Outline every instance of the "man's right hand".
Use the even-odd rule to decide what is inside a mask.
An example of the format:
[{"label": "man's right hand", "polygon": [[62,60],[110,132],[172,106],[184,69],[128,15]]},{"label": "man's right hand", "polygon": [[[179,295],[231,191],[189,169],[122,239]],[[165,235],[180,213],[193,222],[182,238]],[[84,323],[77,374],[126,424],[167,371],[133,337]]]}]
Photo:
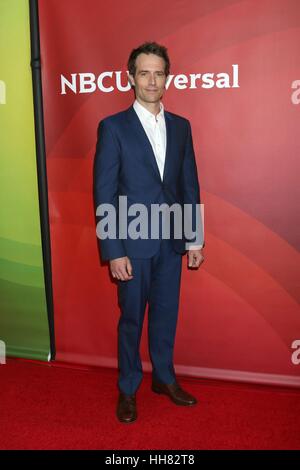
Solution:
[{"label": "man's right hand", "polygon": [[118,258],[111,260],[110,261],[110,268],[112,276],[117,279],[123,281],[127,281],[133,278],[132,271],[132,266],[130,260],[127,256],[119,258]]}]

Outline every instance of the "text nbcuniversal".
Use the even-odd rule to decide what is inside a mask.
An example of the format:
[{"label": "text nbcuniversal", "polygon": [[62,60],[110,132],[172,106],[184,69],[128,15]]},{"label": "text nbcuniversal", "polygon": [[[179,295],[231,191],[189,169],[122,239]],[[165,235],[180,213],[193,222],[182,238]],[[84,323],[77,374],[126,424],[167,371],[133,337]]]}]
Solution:
[{"label": "text nbcuniversal", "polygon": [[[79,73],[72,73],[68,76],[61,74],[60,79],[61,94],[64,95],[71,92],[75,94],[92,93],[98,91],[106,93],[111,93],[116,89],[122,92],[127,92],[131,89],[131,85],[128,79],[128,71],[104,71],[97,75],[91,72]],[[203,88],[206,89],[215,88],[239,88],[239,64],[232,64],[232,69],[230,73],[224,72],[217,73],[213,72],[202,73],[180,74],[174,75],[170,74],[167,79],[166,85],[166,89],[172,86],[179,90]]]}]

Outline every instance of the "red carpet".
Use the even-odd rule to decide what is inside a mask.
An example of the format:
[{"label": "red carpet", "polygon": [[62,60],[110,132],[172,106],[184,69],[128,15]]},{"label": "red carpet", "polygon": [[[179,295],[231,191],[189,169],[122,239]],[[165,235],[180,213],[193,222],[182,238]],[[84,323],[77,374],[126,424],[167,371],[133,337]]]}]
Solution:
[{"label": "red carpet", "polygon": [[0,449],[104,449],[108,450],[135,449],[290,449],[300,449],[300,390],[191,379],[181,379],[180,383],[200,400],[196,407],[177,407],[165,396],[157,395],[150,391],[150,375],[146,374],[137,395],[138,411],[138,420],[133,424],[120,424],[115,417],[115,409],[118,392],[116,386],[117,374],[115,370],[90,368],[86,370],[9,358],[6,365],[0,365],[1,390],[0,411]]}]

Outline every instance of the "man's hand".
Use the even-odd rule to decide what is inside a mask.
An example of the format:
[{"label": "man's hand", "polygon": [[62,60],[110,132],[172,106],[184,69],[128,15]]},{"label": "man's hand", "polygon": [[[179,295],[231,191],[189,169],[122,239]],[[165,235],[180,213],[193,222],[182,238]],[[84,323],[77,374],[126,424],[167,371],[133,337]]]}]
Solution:
[{"label": "man's hand", "polygon": [[202,248],[200,249],[196,249],[188,250],[188,267],[198,269],[201,264],[204,260],[203,250]]},{"label": "man's hand", "polygon": [[117,279],[122,281],[126,281],[131,279],[133,278],[132,271],[132,266],[130,261],[128,257],[126,255],[125,257],[117,258],[110,261],[110,268],[112,276]]}]

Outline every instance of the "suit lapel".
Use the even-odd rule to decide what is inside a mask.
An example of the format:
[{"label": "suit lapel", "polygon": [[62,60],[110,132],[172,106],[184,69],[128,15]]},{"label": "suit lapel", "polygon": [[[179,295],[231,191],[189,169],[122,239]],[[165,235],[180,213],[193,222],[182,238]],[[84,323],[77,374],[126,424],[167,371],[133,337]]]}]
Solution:
[{"label": "suit lapel", "polygon": [[163,181],[165,181],[171,162],[172,145],[175,137],[175,135],[173,135],[173,131],[174,131],[172,123],[172,116],[166,110],[164,113],[165,117],[166,129],[166,152],[164,168],[163,177]]},{"label": "suit lapel", "polygon": [[155,156],[153,151],[152,146],[144,129],[132,105],[128,110],[128,117],[132,127],[135,133],[142,145],[145,151],[145,157],[151,165],[157,176],[161,179],[160,175]]}]

